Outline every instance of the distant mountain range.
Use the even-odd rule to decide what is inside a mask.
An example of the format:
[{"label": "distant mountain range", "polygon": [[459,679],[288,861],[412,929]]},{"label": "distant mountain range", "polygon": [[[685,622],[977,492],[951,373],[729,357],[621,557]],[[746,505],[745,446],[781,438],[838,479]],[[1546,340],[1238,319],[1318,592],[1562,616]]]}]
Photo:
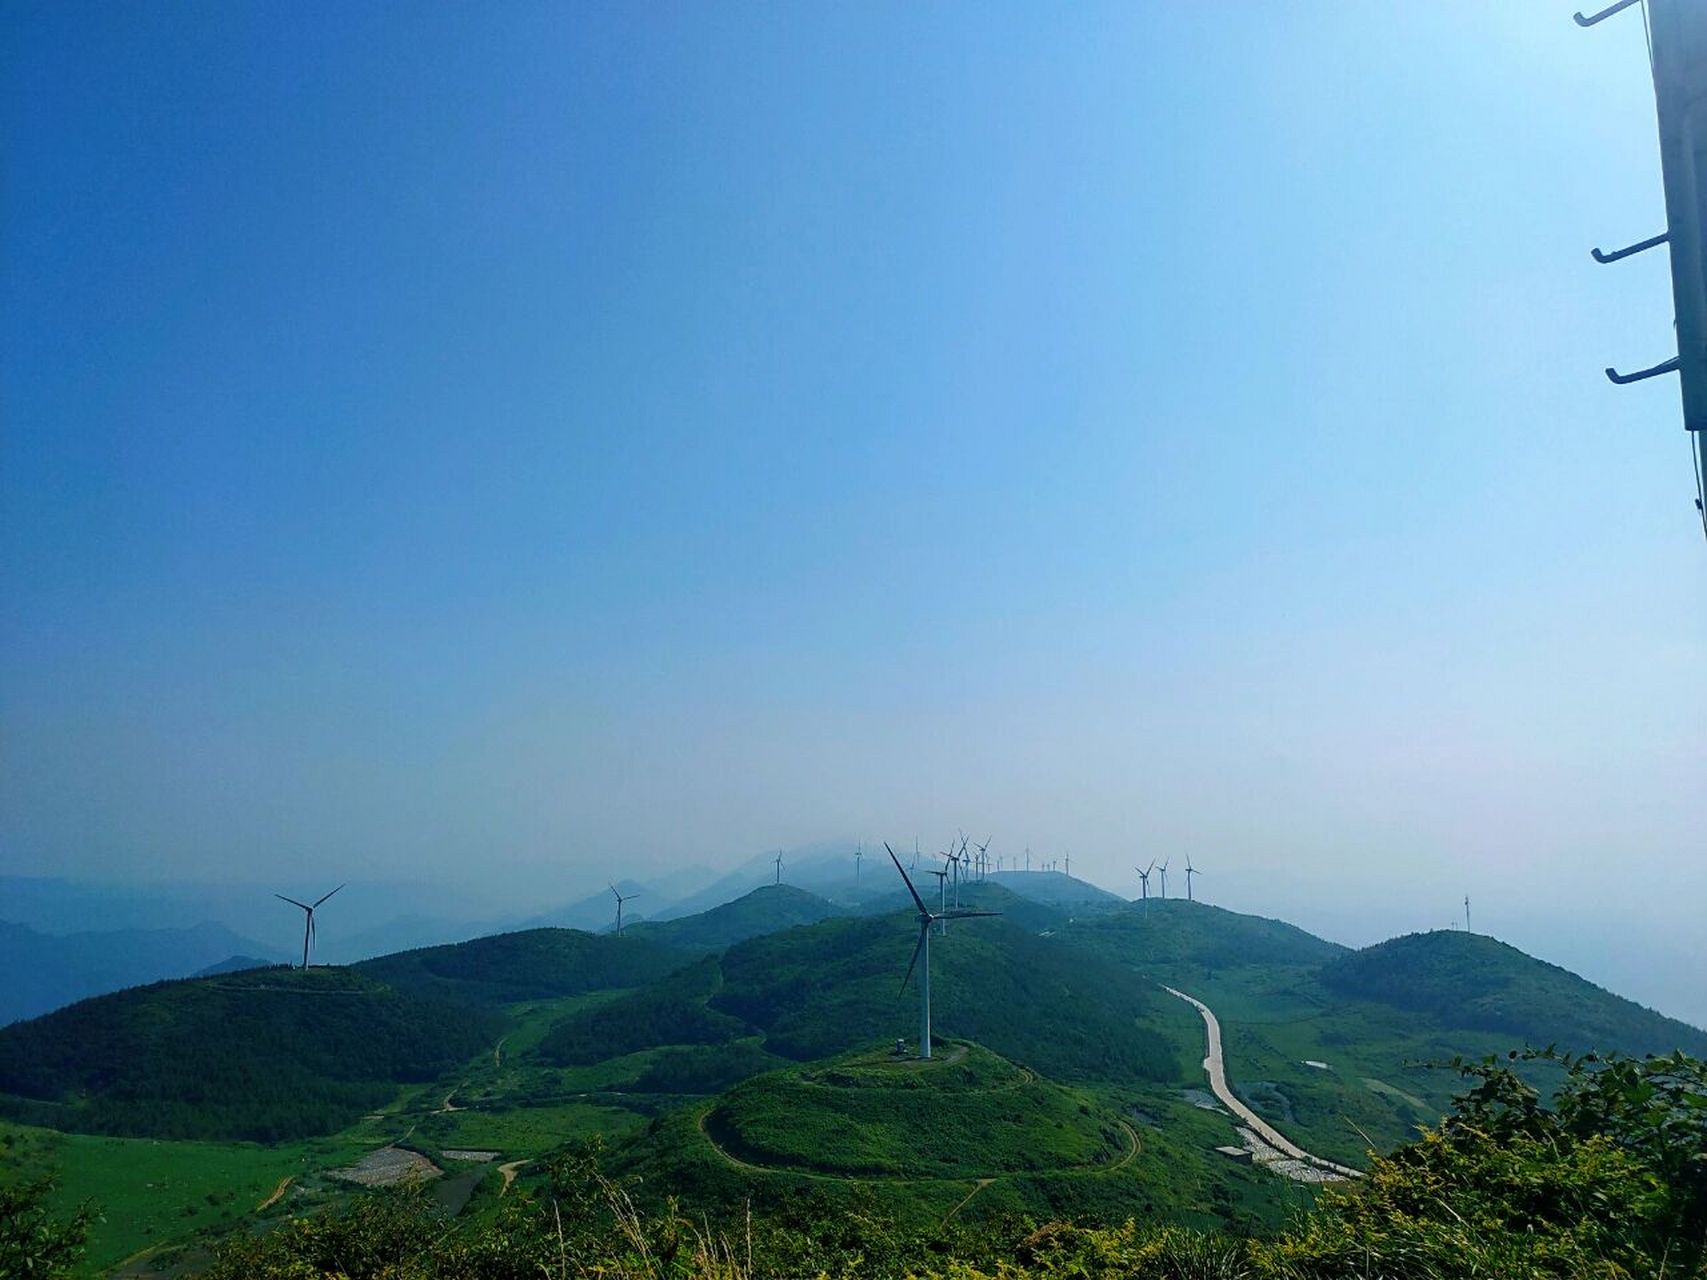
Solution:
[{"label": "distant mountain range", "polygon": [[0,987],[0,1024],[30,1018],[83,998],[164,979],[192,976],[237,955],[257,957],[257,964],[283,959],[283,954],[217,924],[205,923],[188,928],[134,929],[52,935],[0,920],[0,971],[7,975]]}]

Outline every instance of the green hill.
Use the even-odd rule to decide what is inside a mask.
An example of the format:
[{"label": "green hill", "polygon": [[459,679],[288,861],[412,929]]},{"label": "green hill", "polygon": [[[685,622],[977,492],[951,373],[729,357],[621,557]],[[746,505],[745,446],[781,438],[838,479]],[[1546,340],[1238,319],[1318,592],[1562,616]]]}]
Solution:
[{"label": "green hill", "polygon": [[812,924],[843,913],[830,902],[817,895],[789,885],[768,885],[754,890],[741,897],[701,913],[666,921],[638,923],[627,930],[627,935],[685,950],[722,950],[740,941],[799,925]]},{"label": "green hill", "polygon": [[[1062,1079],[1134,1080],[1163,1078],[1173,1073],[1172,1055],[1164,1040],[1147,1026],[1157,995],[1115,964],[1073,950],[1000,918],[954,923],[945,937],[932,938],[933,1018],[938,1033],[975,1039],[1005,1056]],[[765,1032],[765,1048],[796,1060],[819,1059],[876,1041],[917,1036],[917,989],[897,990],[918,934],[911,918],[892,916],[836,920],[748,940],[730,949],[721,960],[722,985],[709,1004]]]},{"label": "green hill", "polygon": [[740,1084],[721,1097],[704,1119],[704,1132],[719,1148],[739,1161],[765,1169],[792,1169],[868,1178],[968,1178],[1110,1165],[1130,1148],[1129,1134],[1087,1096],[1041,1079],[976,1045],[945,1043],[938,1057],[928,1063],[869,1048],[808,1067],[769,1073]]},{"label": "green hill", "polygon": [[1315,936],[1282,921],[1238,913],[1212,905],[1178,899],[1154,899],[1126,904],[1116,911],[1075,921],[1070,936],[1073,942],[1131,966],[1184,965],[1215,968],[1255,965],[1319,965],[1346,954],[1347,948]]},{"label": "green hill", "polygon": [[1064,911],[1082,914],[1115,909],[1125,905],[1127,900],[1114,893],[1064,873],[1051,871],[1004,871],[991,873],[985,883],[998,885],[1021,897]]},{"label": "green hill", "polygon": [[717,957],[710,956],[650,986],[576,1012],[554,1024],[537,1046],[538,1057],[553,1065],[586,1065],[660,1046],[725,1045],[750,1032],[740,1020],[707,1008],[706,1000],[722,986]]},{"label": "green hill", "polygon": [[[1053,932],[1067,925],[1072,916],[1068,912],[1016,892],[992,880],[966,882],[959,887],[959,907],[1000,912],[1005,923],[1038,934]],[[904,884],[890,870],[892,888],[873,894],[858,907],[858,915],[883,915],[916,910]],[[954,900],[952,887],[939,896],[935,877],[914,873],[914,881],[927,904],[934,910],[943,902],[952,909]]]},{"label": "green hill", "polygon": [[0,1115],[69,1131],[160,1137],[270,1140],[335,1131],[393,1096],[400,1083],[431,1080],[491,1042],[496,1019],[404,994],[349,969],[316,968],[307,972],[272,968],[207,979],[166,982],[93,998],[25,1023],[0,1029]]},{"label": "green hill", "polygon": [[405,992],[476,1005],[491,1006],[645,985],[674,971],[690,957],[651,939],[628,936],[598,935],[570,929],[539,928],[398,953],[362,962],[354,970]]},{"label": "green hill", "polygon": [[1493,938],[1452,929],[1402,936],[1343,956],[1323,968],[1318,977],[1324,987],[1342,997],[1376,1002],[1426,1014],[1445,1025],[1499,1033],[1534,1044],[1557,1043],[1562,1049],[1662,1053],[1678,1049],[1697,1055],[1707,1054],[1707,1033],[1615,995],[1558,966],[1537,959]]}]

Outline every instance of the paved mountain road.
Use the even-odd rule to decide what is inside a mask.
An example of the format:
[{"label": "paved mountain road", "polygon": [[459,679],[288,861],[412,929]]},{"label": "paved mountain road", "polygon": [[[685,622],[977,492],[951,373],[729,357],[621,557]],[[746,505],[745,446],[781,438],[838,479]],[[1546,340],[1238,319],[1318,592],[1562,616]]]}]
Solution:
[{"label": "paved mountain road", "polygon": [[1362,1177],[1360,1171],[1312,1155],[1290,1141],[1259,1116],[1234,1094],[1227,1081],[1223,1055],[1220,1024],[1208,1005],[1172,987],[1163,987],[1166,991],[1195,1007],[1203,1017],[1206,1036],[1206,1056],[1203,1063],[1214,1095],[1265,1142],[1285,1156],[1348,1178]]}]

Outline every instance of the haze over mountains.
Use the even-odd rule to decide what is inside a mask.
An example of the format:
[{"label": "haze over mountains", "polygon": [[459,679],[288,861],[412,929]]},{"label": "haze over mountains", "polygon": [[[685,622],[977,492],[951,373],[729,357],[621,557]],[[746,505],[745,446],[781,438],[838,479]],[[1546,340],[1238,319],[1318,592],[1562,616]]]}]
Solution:
[{"label": "haze over mountains", "polygon": [[[300,925],[264,885],[110,885],[25,877],[0,877],[0,951],[22,977],[0,1000],[0,1023],[36,1015],[88,995],[167,978],[186,977],[237,957],[271,961],[287,959],[300,951]],[[340,893],[320,920],[315,959],[327,963],[349,963],[414,948],[457,942],[507,930],[557,926],[601,933],[614,927],[615,903],[608,887],[535,913],[458,914],[457,908],[481,906],[480,901],[430,885],[356,882]],[[625,877],[617,882],[625,895],[637,895],[624,906],[625,921],[648,932],[666,922],[724,910],[691,927],[703,931],[701,942],[682,944],[715,949],[746,935],[731,914],[744,894],[775,882],[775,852],[769,850],[722,874],[700,865],[648,880]],[[906,898],[880,846],[868,851],[856,876],[849,844],[827,842],[783,851],[783,886],[806,895],[795,902],[801,918],[902,908]],[[1013,886],[1022,901],[1093,915],[1120,906],[1128,899],[1061,871],[991,871],[983,886]],[[1683,999],[1674,1012],[1699,1025],[1707,1022],[1707,1007]],[[1681,986],[1707,1002],[1694,983]]]}]

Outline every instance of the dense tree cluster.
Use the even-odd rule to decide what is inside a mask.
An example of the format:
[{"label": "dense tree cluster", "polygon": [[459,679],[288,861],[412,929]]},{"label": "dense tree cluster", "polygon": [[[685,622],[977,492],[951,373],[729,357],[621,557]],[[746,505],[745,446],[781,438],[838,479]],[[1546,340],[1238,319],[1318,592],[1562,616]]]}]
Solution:
[{"label": "dense tree cluster", "polygon": [[475,1005],[492,1006],[645,985],[668,975],[687,959],[683,952],[644,938],[593,934],[571,929],[544,928],[494,935],[465,942],[398,953],[362,962],[355,969],[402,991]]},{"label": "dense tree cluster", "polygon": [[1596,986],[1558,966],[1535,959],[1491,937],[1454,930],[1401,936],[1342,957],[1320,970],[1321,984],[1340,996],[1378,1001],[1430,1014],[1451,1025],[1494,1032],[1539,1043],[1562,1042],[1577,1050],[1614,1046],[1631,1053],[1664,1053],[1676,1050],[1707,1056],[1707,1032],[1664,1016]]},{"label": "dense tree cluster", "polygon": [[394,1096],[398,1083],[431,1080],[491,1042],[496,1022],[392,990],[346,969],[252,971],[213,979],[163,983],[89,1000],[26,1023],[0,1029],[0,1115],[64,1130],[168,1138],[215,1138],[269,1141],[334,1131]]}]

